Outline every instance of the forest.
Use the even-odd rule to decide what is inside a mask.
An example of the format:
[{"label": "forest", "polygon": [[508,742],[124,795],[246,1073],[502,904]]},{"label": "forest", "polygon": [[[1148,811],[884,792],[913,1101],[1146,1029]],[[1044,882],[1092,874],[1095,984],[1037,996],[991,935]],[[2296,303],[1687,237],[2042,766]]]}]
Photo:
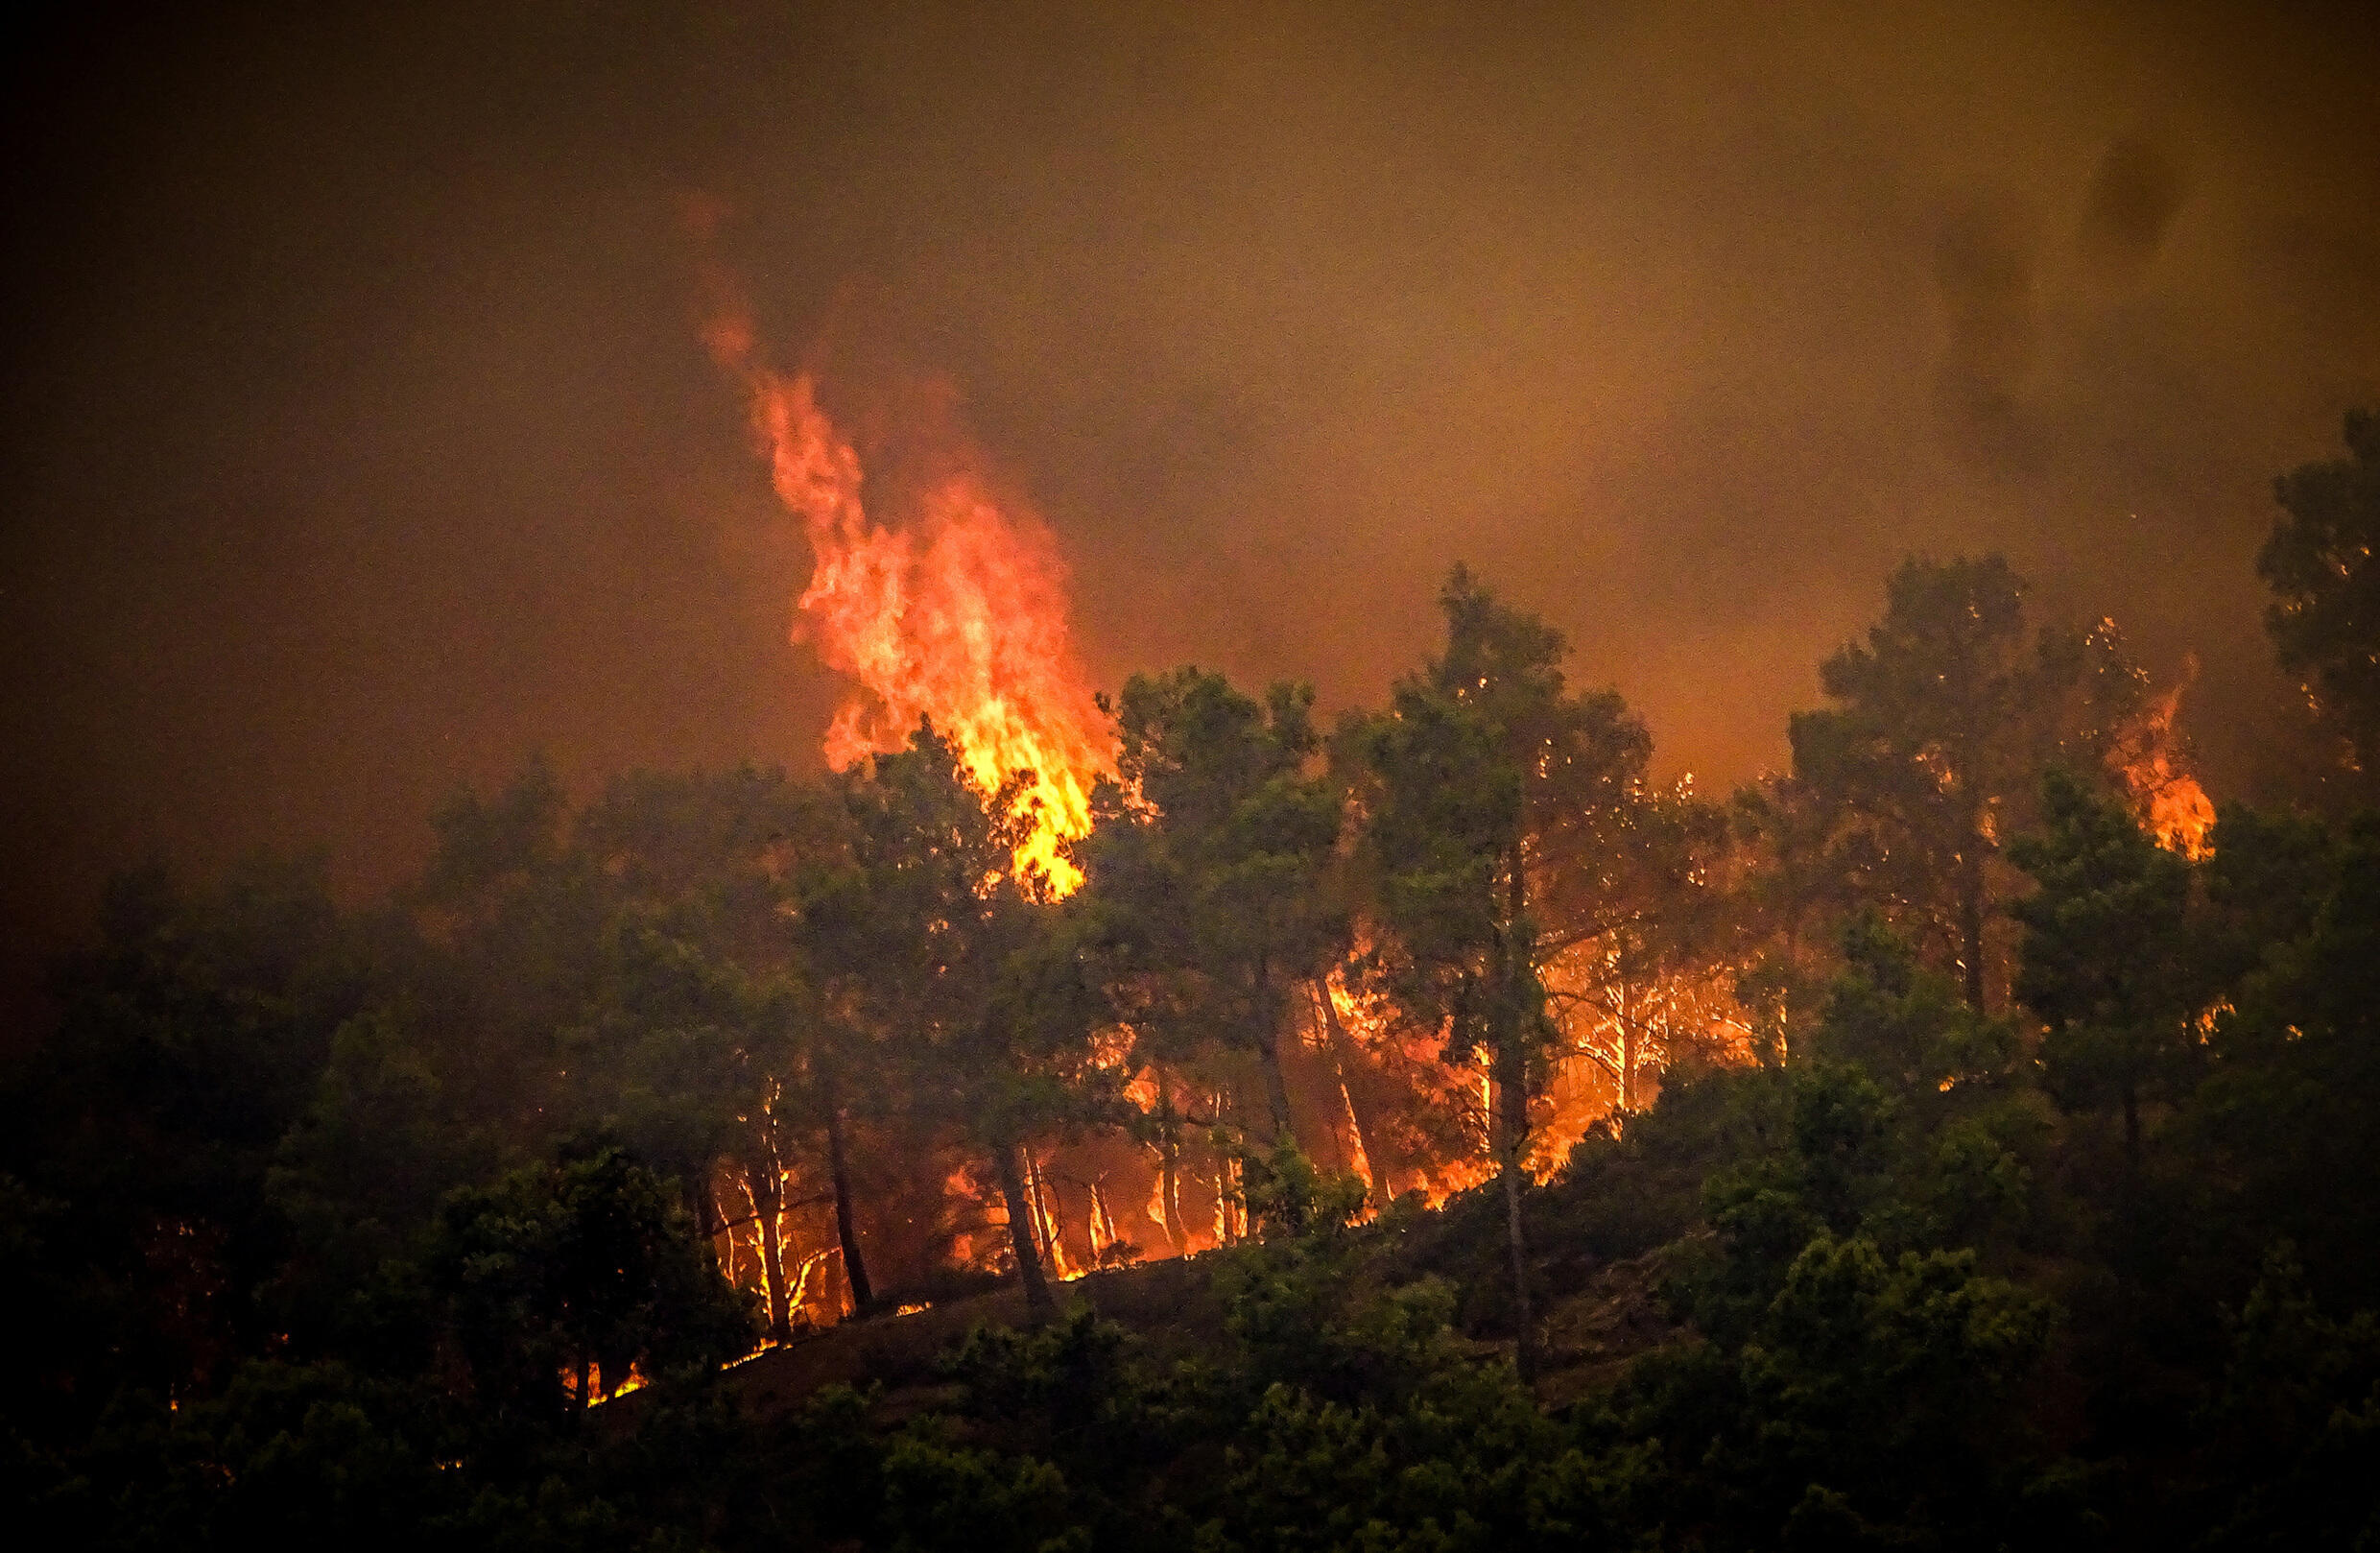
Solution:
[{"label": "forest", "polygon": [[[1439,646],[1378,704],[1324,719],[1301,684],[1245,687],[1197,666],[1136,675],[1099,705],[1115,752],[1077,835],[1050,836],[1035,772],[988,783],[932,719],[843,772],[641,771],[577,797],[544,765],[441,807],[429,864],[383,900],[335,900],[319,855],[261,855],[217,879],[129,871],[53,980],[58,1024],[0,1083],[0,1293],[19,1351],[0,1372],[0,1471],[23,1546],[1000,1550],[2298,1548],[2380,1545],[2380,829],[2365,770],[2380,747],[2380,414],[2351,414],[2343,453],[2283,473],[2259,569],[2272,642],[2327,762],[2294,802],[2215,804],[2198,784],[2176,707],[2108,620],[2045,620],[2001,557],[1911,558],[1886,580],[1870,628],[1821,664],[1822,705],[1791,715],[1791,769],[1722,797],[1654,779],[1646,725],[1559,633],[1458,564],[1439,594]],[[832,1351],[849,1372],[807,1387],[756,1381]]]}]

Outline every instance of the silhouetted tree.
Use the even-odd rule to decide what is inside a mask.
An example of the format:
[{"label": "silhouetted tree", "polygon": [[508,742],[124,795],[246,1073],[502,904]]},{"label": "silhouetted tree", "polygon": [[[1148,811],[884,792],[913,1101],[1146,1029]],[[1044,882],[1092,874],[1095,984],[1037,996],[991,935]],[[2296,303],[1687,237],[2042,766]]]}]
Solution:
[{"label": "silhouetted tree", "polygon": [[2120,723],[2136,709],[2143,684],[2108,627],[2085,633],[2048,629],[2029,637],[2023,616],[2022,583],[1999,556],[1979,560],[1908,561],[1890,579],[1886,615],[1862,643],[1849,644],[1821,663],[1821,685],[1836,706],[1794,714],[1790,727],[1797,794],[1789,807],[1807,801],[1821,829],[1799,839],[1822,847],[1840,903],[1882,909],[1958,971],[1971,1005],[1987,1005],[1987,929],[2007,892],[1992,873],[2003,839],[2024,824],[2043,767],[2060,755],[2078,770],[2095,767]]},{"label": "silhouetted tree", "polygon": [[434,1286],[480,1396],[534,1416],[557,1408],[567,1396],[583,1407],[625,1385],[632,1372],[713,1367],[747,1350],[752,1313],[745,1297],[726,1283],[672,1182],[657,1177],[615,1147],[601,1146],[518,1170],[490,1186],[460,1191],[445,1204],[429,1262]]},{"label": "silhouetted tree", "polygon": [[[2380,1135],[2365,1120],[2380,1103],[2380,816],[2361,815],[2318,839],[2301,824],[2227,810],[2217,829],[2210,893],[2235,931],[2241,920],[2272,925],[2247,972],[2227,990],[2233,1007],[2214,1023],[2210,1069],[2183,1119],[2219,1183],[2223,1216],[2252,1252],[2278,1235],[2293,1239],[2317,1295],[2350,1309],[2380,1306]],[[2281,909],[2296,895],[2297,909]]]},{"label": "silhouetted tree", "polygon": [[2202,1045],[2194,1022],[2213,994],[2206,957],[2191,918],[2191,865],[2155,844],[2126,812],[2065,772],[2053,771],[2044,782],[2045,832],[2018,838],[2011,848],[2015,861],[2035,878],[2038,889],[2011,907],[2026,930],[2016,993],[2049,1027],[2040,1055],[2050,1091],[2071,1110],[2095,1110],[2113,1104],[2121,1113],[2128,1167],[2139,1168],[2142,1100],[2174,1096]]},{"label": "silhouetted tree", "polygon": [[56,1034],[12,1071],[0,1106],[0,1167],[54,1207],[46,1240],[80,1283],[80,1300],[116,1327],[101,1350],[83,1355],[95,1369],[172,1395],[218,1382],[228,1360],[275,1319],[258,1289],[289,1251],[288,1227],[273,1205],[268,1183],[282,1136],[305,1113],[339,1030],[380,992],[365,939],[328,898],[321,860],[246,859],[212,892],[186,892],[158,865],[117,876],[105,892],[98,944],[59,966],[54,984],[63,1008]]},{"label": "silhouetted tree", "polygon": [[790,1335],[793,1298],[780,1229],[787,1180],[805,1164],[824,1164],[845,1282],[856,1309],[871,1304],[872,1290],[858,1232],[847,1133],[853,1069],[866,1070],[869,1056],[862,1032],[837,1016],[805,954],[797,918],[799,876],[833,867],[844,855],[843,815],[822,792],[748,769],[711,776],[622,778],[580,821],[574,836],[616,902],[600,980],[574,1041],[589,1122],[615,1129],[662,1165],[684,1176],[706,1231],[726,1227],[710,1192],[713,1168],[725,1162],[750,1201],[774,1340]]},{"label": "silhouetted tree", "polygon": [[1273,1133],[1289,1136],[1293,1123],[1277,1047],[1307,983],[1323,974],[1344,949],[1346,918],[1324,884],[1342,824],[1339,797],[1324,776],[1308,770],[1320,751],[1307,687],[1275,684],[1261,706],[1219,675],[1185,667],[1164,676],[1133,676],[1112,708],[1118,731],[1117,779],[1094,794],[1099,825],[1079,850],[1126,1016],[1153,1053],[1178,1063],[1208,1045],[1255,1054],[1263,1073]]},{"label": "silhouetted tree", "polygon": [[2265,619],[2284,669],[2302,677],[2308,701],[2344,736],[2358,760],[2368,760],[2380,747],[2380,411],[2355,410],[2344,417],[2344,439],[2350,457],[2305,465],[2276,479],[2275,497],[2285,512],[2258,555],[2257,571],[2275,595]]},{"label": "silhouetted tree", "polygon": [[1389,710],[1350,726],[1342,738],[1360,764],[1358,792],[1381,939],[1376,952],[1388,985],[1423,1028],[1442,1030],[1449,1063],[1487,1062],[1494,1088],[1490,1132],[1502,1180],[1522,1374],[1531,1373],[1536,1357],[1522,1214],[1524,1159],[1531,1127],[1530,1102],[1559,1033],[1547,1013],[1542,969],[1549,955],[1543,885],[1547,851],[1592,833],[1594,813],[1617,807],[1641,775],[1650,741],[1614,691],[1571,694],[1560,667],[1564,639],[1542,621],[1499,603],[1460,565],[1440,593],[1448,634],[1444,655],[1395,686]]}]

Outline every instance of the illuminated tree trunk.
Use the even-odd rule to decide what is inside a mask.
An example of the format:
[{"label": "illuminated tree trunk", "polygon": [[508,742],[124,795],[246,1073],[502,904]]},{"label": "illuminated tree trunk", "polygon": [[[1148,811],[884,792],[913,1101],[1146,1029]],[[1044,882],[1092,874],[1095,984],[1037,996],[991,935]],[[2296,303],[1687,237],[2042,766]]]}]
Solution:
[{"label": "illuminated tree trunk", "polygon": [[1057,1192],[1038,1158],[1029,1148],[1025,1153],[1025,1185],[1047,1272],[1062,1279],[1069,1276],[1069,1260],[1062,1243],[1062,1217]]},{"label": "illuminated tree trunk", "polygon": [[1632,1111],[1633,1078],[1636,1063],[1636,1029],[1624,948],[1618,964],[1619,979],[1620,1068],[1618,1089],[1619,1108],[1623,1113]]},{"label": "illuminated tree trunk", "polygon": [[1168,1241],[1177,1254],[1186,1254],[1188,1251],[1187,1234],[1181,1221],[1182,1210],[1179,1189],[1179,1176],[1178,1142],[1169,1139],[1165,1146],[1161,1166],[1163,1176],[1162,1186]]},{"label": "illuminated tree trunk", "polygon": [[1368,1200],[1381,1208],[1387,1207],[1387,1190],[1382,1168],[1372,1154],[1371,1144],[1376,1132],[1365,1116],[1349,1076],[1351,1068],[1360,1068],[1360,1056],[1338,1015],[1325,978],[1315,978],[1310,985],[1321,1015],[1353,1137],[1354,1149],[1364,1162]]},{"label": "illuminated tree trunk", "polygon": [[[1219,1147],[1214,1152],[1214,1176],[1216,1187],[1216,1240],[1219,1245],[1236,1244],[1240,1238],[1234,1212],[1238,1176],[1237,1159],[1230,1150]],[[1214,1094],[1213,1107],[1218,1128],[1224,1127],[1235,1109],[1229,1087],[1226,1087]]]},{"label": "illuminated tree trunk", "polygon": [[1226,1245],[1238,1244],[1245,1223],[1245,1206],[1240,1200],[1238,1159],[1227,1153],[1218,1155],[1215,1169],[1217,1198],[1216,1218],[1218,1243]]},{"label": "illuminated tree trunk", "polygon": [[782,1197],[781,1184],[773,1162],[747,1167],[747,1181],[761,1242],[764,1278],[769,1304],[770,1337],[779,1345],[790,1339],[790,1307],[778,1218]]},{"label": "illuminated tree trunk", "polygon": [[1122,1242],[1122,1237],[1107,1201],[1103,1181],[1095,1181],[1089,1184],[1089,1239],[1093,1268],[1102,1265],[1103,1252],[1110,1250]]},{"label": "illuminated tree trunk", "polygon": [[845,1278],[855,1314],[866,1311],[874,1302],[858,1237],[846,1151],[844,1122],[838,1095],[829,1090],[827,1110],[827,1135],[836,1223]]},{"label": "illuminated tree trunk", "polygon": [[1015,1146],[995,1148],[995,1166],[1009,1220],[1013,1251],[1025,1291],[1029,1319],[1036,1325],[1054,1312],[1055,1305],[1035,1243],[1033,1231],[1034,1208],[1029,1202]]},{"label": "illuminated tree trunk", "polygon": [[1159,1094],[1159,1142],[1162,1208],[1168,1241],[1177,1255],[1187,1254],[1188,1247],[1186,1232],[1182,1225],[1179,1187],[1179,1152],[1178,1120],[1171,1102],[1170,1087],[1163,1072],[1159,1070],[1156,1075]]}]

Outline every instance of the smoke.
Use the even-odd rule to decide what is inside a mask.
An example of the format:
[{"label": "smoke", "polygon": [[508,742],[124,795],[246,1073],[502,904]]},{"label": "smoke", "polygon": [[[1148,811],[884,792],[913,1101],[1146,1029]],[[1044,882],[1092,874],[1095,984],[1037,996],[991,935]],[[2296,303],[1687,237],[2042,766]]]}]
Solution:
[{"label": "smoke", "polygon": [[2126,136],[2111,142],[2092,179],[2078,242],[2085,258],[2110,284],[2127,285],[2139,281],[2157,253],[2188,192],[2183,171],[2176,156],[2141,139]]},{"label": "smoke", "polygon": [[427,810],[458,780],[493,781],[539,747],[578,784],[623,766],[758,758],[809,766],[842,687],[785,630],[814,559],[750,459],[742,410],[694,338],[678,191],[713,188],[740,214],[724,235],[765,339],[835,341],[830,393],[868,351],[942,375],[1072,571],[1073,635],[1095,685],[1170,662],[1315,681],[1327,706],[1370,699],[1430,649],[1434,584],[1458,556],[1579,644],[1578,678],[1614,683],[1649,717],[1659,769],[1718,788],[1782,760],[1785,711],[1816,697],[1815,662],[1874,615],[1885,573],[1907,553],[2006,549],[2052,614],[2114,614],[2165,678],[2195,649],[2206,667],[2185,708],[2220,797],[2286,781],[2289,759],[2251,568],[2275,472],[2334,448],[2343,408],[2380,397],[2380,115],[2368,84],[2374,20],[2267,9],[1844,6],[1747,20],[1740,7],[908,10],[711,3],[631,17],[603,5],[58,20],[9,63],[8,528],[0,538],[0,787],[12,803],[1,922],[20,986],[113,864],[158,845],[205,869],[257,842],[328,841],[348,889],[383,886],[421,857]]},{"label": "smoke", "polygon": [[1937,246],[1935,271],[1949,332],[1940,384],[1947,414],[1989,453],[2021,466],[2037,466],[2037,449],[2028,448],[2022,423],[2022,397],[2036,357],[2034,239],[2019,217],[2007,209],[1977,205],[1951,219]]}]

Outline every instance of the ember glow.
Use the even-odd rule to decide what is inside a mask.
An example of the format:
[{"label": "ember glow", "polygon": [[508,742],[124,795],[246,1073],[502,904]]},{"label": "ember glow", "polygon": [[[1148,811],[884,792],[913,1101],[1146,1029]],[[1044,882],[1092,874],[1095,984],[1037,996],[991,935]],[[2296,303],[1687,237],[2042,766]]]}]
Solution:
[{"label": "ember glow", "polygon": [[1037,825],[1017,863],[1042,871],[1061,896],[1080,884],[1081,874],[1059,849],[1089,829],[1089,788],[1112,763],[1108,737],[1070,642],[1065,566],[1045,525],[1034,514],[994,497],[980,472],[963,458],[887,524],[871,519],[864,503],[860,454],[821,409],[811,373],[783,374],[760,361],[750,318],[732,309],[716,315],[703,333],[714,358],[746,386],[753,429],[779,500],[804,522],[816,567],[799,600],[795,637],[857,684],[826,730],[825,754],[835,770],[903,747],[923,717],[951,738],[987,792],[1019,770],[1035,774],[1026,801],[1037,809]]}]

